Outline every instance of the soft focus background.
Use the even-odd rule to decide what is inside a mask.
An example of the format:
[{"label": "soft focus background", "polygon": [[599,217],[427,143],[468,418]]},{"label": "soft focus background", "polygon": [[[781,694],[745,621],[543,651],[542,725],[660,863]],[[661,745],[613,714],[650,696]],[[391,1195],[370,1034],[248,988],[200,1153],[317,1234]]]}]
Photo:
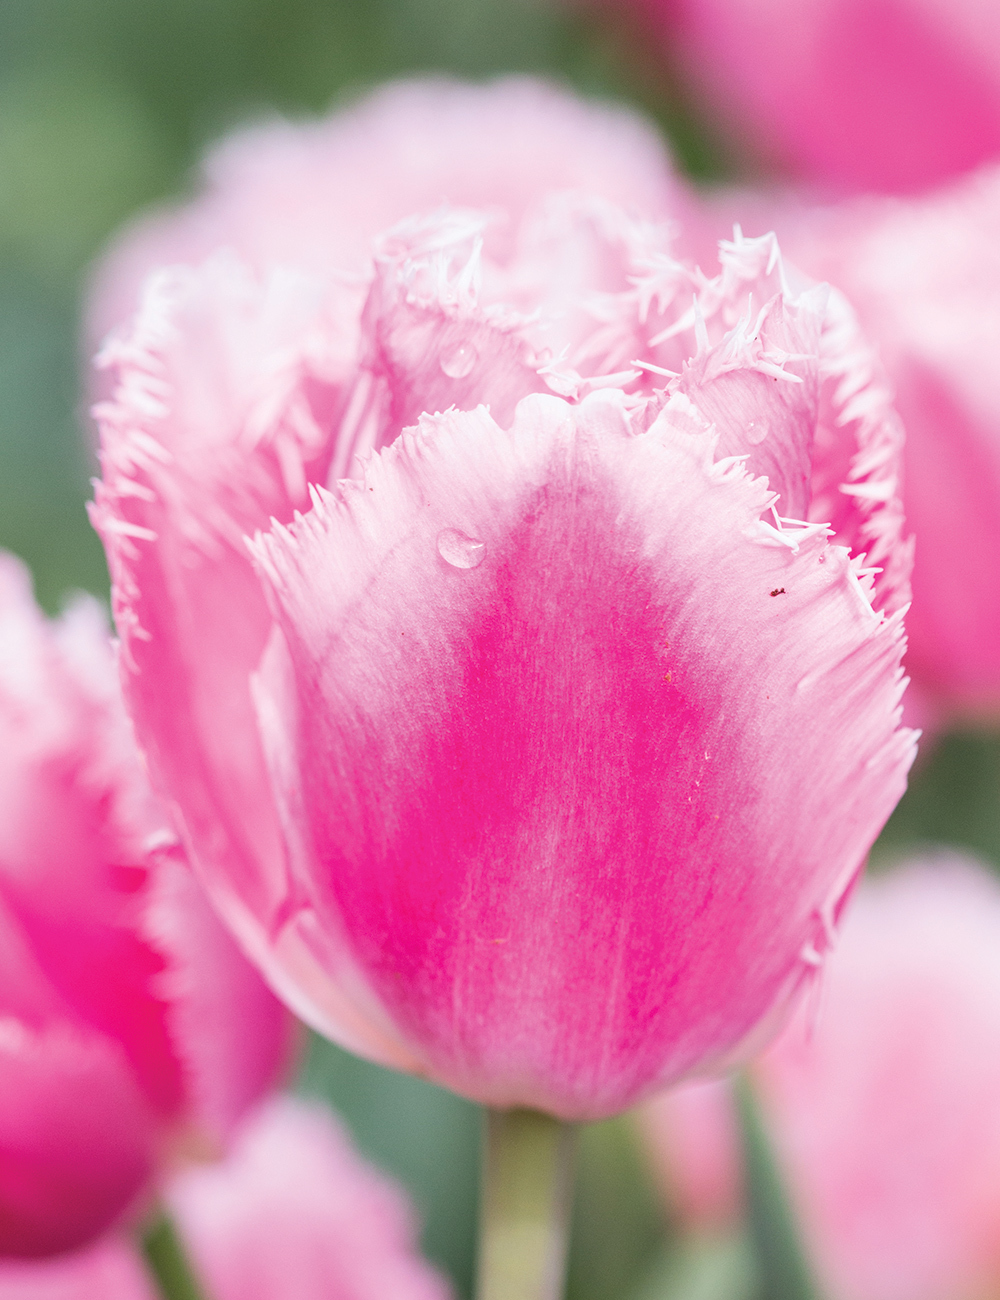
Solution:
[{"label": "soft focus background", "polygon": [[[114,229],[142,206],[189,189],[193,164],[205,144],[235,124],[276,110],[298,115],[320,110],[387,77],[430,70],[480,78],[512,70],[553,76],[586,93],[629,101],[651,114],[667,134],[680,166],[701,179],[723,178],[737,167],[649,55],[642,33],[608,12],[534,0],[184,0],[0,0],[0,543],[31,564],[42,604],[54,611],[73,587],[108,593],[102,552],[83,511],[92,464],[80,395],[83,369],[77,327],[88,264]],[[319,1041],[312,1044],[298,1086],[327,1099],[345,1115],[362,1150],[408,1185],[422,1217],[425,1251],[452,1274],[460,1295],[470,1294],[480,1125],[476,1108],[423,1083],[370,1067]],[[569,1289],[570,1300],[609,1300],[634,1293],[662,1250],[665,1226],[627,1120],[588,1129],[581,1154]],[[914,845],[940,841],[967,847],[1000,864],[1000,739],[987,731],[947,735],[920,765],[907,795],[875,850],[876,870]]]}]

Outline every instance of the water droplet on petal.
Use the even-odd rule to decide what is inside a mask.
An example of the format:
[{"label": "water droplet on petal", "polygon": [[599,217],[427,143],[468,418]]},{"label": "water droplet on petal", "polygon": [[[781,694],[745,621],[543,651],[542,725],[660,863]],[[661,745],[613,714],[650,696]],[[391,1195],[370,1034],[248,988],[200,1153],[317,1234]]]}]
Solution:
[{"label": "water droplet on petal", "polygon": [[766,421],[750,421],[747,426],[747,438],[751,445],[756,445],[763,441],[767,436],[769,432],[769,427]]},{"label": "water droplet on petal", "polygon": [[443,354],[440,359],[440,368],[446,376],[455,379],[461,379],[469,375],[479,358],[476,348],[471,343],[464,343]]},{"label": "water droplet on petal", "polygon": [[486,546],[485,542],[475,539],[456,529],[447,528],[440,531],[437,536],[437,549],[442,559],[451,566],[462,569],[471,569],[479,566],[485,558]]}]

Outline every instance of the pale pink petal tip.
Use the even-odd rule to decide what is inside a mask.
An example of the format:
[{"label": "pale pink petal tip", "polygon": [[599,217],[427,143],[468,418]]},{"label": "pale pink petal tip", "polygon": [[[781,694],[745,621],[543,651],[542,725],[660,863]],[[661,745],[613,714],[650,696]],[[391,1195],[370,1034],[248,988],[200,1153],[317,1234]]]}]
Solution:
[{"label": "pale pink petal tip", "polygon": [[348,1300],[446,1300],[450,1293],[442,1278],[418,1256],[412,1211],[400,1189],[356,1155],[345,1132],[324,1107],[287,1098],[272,1101],[248,1120],[229,1158],[222,1164],[189,1172],[175,1180],[168,1199],[194,1260],[215,1300],[321,1300],[333,1295]]}]

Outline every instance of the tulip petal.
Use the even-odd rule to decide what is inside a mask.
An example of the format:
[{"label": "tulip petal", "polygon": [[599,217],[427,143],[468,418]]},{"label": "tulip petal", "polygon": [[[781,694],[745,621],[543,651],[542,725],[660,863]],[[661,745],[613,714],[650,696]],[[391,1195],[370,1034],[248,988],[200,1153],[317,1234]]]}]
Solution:
[{"label": "tulip petal", "polygon": [[631,252],[636,264],[650,263],[634,291],[620,295],[610,339],[622,334],[631,339],[632,356],[673,377],[663,394],[685,393],[719,432],[719,453],[744,456],[752,472],[767,475],[783,516],[830,524],[837,542],[865,558],[873,571],[876,608],[894,613],[908,603],[913,544],[904,542],[899,480],[904,431],[892,404],[892,391],[876,354],[861,332],[853,310],[840,293],[804,282],[797,271],[785,267],[774,234],[747,239],[736,226],[733,239],[719,242],[720,273],[712,279],[638,245]]},{"label": "tulip petal", "polygon": [[[263,287],[231,259],[222,257],[197,271],[178,268],[152,283],[131,336],[114,342],[104,360],[120,377],[115,399],[98,408],[104,442],[104,483],[98,489],[92,516],[109,552],[125,692],[154,778],[183,805],[183,827],[195,861],[246,945],[262,948],[257,928],[238,896],[248,898],[267,925],[286,903],[287,886],[284,854],[265,775],[247,681],[265,645],[271,621],[244,548],[243,535],[303,503],[307,475],[325,474],[326,441],[316,421],[332,421],[341,365],[336,325],[325,333],[323,358],[309,357],[309,326],[319,310],[315,291],[293,277],[273,276]],[[236,887],[219,888],[223,871]]]},{"label": "tulip petal", "polygon": [[0,1300],[97,1300],[158,1300],[151,1281],[136,1252],[125,1242],[110,1238],[87,1250],[53,1259],[24,1262],[5,1261],[0,1264]]},{"label": "tulip petal", "polygon": [[26,1257],[46,1255],[81,1247],[121,1217],[152,1176],[157,1135],[156,1118],[135,1084],[130,1065],[117,1043],[92,1033],[74,1031],[62,1026],[39,1033],[11,1017],[0,1018],[0,1255]]},{"label": "tulip petal", "polygon": [[250,1106],[279,1082],[293,1053],[293,1021],[239,949],[209,904],[186,863],[176,854],[161,852],[158,857],[151,898],[145,912],[145,927],[152,944],[164,954],[168,966],[157,982],[157,991],[167,1004],[167,1021],[175,1048],[185,1067],[191,1113],[201,1133],[225,1142]]},{"label": "tulip petal", "polygon": [[364,481],[320,497],[310,514],[260,539],[254,548],[289,649],[297,707],[282,729],[294,747],[280,765],[295,784],[278,798],[300,798],[311,833],[310,910],[341,934],[401,1033],[440,1079],[491,1104],[533,1104],[570,1117],[606,1114],[733,1047],[789,985],[806,980],[871,839],[902,791],[913,738],[899,729],[901,626],[874,613],[846,550],[828,545],[820,528],[774,529],[760,519],[774,497],[738,463],[713,460],[711,437],[674,426],[669,407],[645,433],[634,434],[621,399],[597,394],[575,408],[556,398],[528,397],[505,432],[483,411],[428,418],[369,464]]},{"label": "tulip petal", "polygon": [[94,600],[80,601],[65,615],[55,635],[35,605],[27,572],[12,556],[0,555],[0,858],[0,926],[5,932],[2,1007],[40,1026],[60,1017],[121,1043],[152,1105],[165,1116],[173,1116],[182,1103],[182,1083],[164,1020],[164,1006],[151,989],[164,964],[141,935],[142,898],[148,869],[143,840],[165,824],[147,788],[117,691],[105,619]]}]

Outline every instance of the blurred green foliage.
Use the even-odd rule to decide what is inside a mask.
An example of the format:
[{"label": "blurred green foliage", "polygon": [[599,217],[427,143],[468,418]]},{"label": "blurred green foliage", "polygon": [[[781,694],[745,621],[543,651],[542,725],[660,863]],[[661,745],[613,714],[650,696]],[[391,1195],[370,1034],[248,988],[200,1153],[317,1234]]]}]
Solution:
[{"label": "blurred green foliage", "polygon": [[[144,205],[186,191],[197,156],[207,142],[249,115],[314,112],[385,77],[418,71],[441,71],[476,77],[520,69],[557,77],[586,92],[628,99],[650,113],[669,135],[681,163],[699,177],[726,174],[725,153],[691,117],[645,47],[619,18],[551,0],[154,0],[1,0],[0,22],[0,544],[24,556],[35,572],[39,597],[51,610],[74,586],[107,592],[103,556],[83,513],[95,464],[86,438],[77,325],[87,265],[116,227]],[[393,1075],[314,1039],[299,1088],[328,1100],[344,1114],[362,1150],[405,1183],[416,1201],[428,1254],[451,1273],[461,1296],[471,1291],[480,1120],[476,1108],[426,1083]],[[590,1127],[581,1146],[570,1270],[569,1299],[739,1300],[757,1290],[752,1251],[745,1240],[681,1243],[671,1236],[625,1120]],[[1000,741],[992,735],[948,736],[923,763],[875,855],[881,865],[918,844],[946,841],[967,846],[1000,863]],[[759,1150],[751,1190],[769,1196],[766,1162]],[[766,1286],[762,1293],[791,1298],[791,1290]],[[769,1266],[777,1277],[783,1264],[776,1255]]]},{"label": "blurred green foliage", "polygon": [[793,1208],[787,1196],[770,1145],[750,1079],[744,1074],[735,1079],[733,1089],[742,1131],[747,1198],[747,1226],[760,1294],[770,1300],[820,1300],[802,1244]]},{"label": "blurred green foliage", "polygon": [[922,752],[911,775],[909,787],[872,853],[872,869],[881,871],[912,851],[946,845],[957,847],[982,857],[997,872],[1000,866],[1000,736],[988,730],[953,731],[936,742],[922,742]]}]

